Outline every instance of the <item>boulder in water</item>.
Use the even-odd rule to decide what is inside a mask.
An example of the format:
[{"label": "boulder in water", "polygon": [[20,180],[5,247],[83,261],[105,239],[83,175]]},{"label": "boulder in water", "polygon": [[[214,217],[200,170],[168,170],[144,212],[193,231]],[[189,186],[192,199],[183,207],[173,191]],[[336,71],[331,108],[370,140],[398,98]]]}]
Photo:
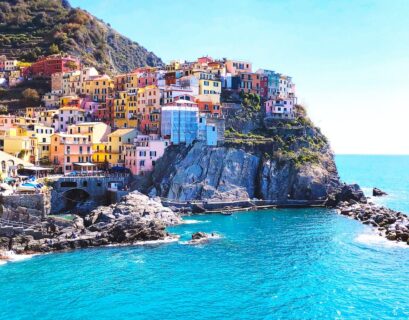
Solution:
[{"label": "boulder in water", "polygon": [[378,188],[374,187],[376,188],[373,188],[372,195],[375,197],[383,196],[387,195],[387,193]]}]

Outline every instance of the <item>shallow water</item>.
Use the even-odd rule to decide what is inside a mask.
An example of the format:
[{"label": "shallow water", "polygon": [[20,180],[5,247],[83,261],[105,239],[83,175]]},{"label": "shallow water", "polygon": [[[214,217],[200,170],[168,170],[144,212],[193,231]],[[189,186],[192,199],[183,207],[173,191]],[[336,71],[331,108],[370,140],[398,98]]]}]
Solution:
[{"label": "shallow water", "polygon": [[[0,319],[250,319],[409,319],[409,248],[381,239],[368,227],[324,209],[303,209],[299,210],[271,210],[233,214],[232,216],[208,215],[189,217],[194,222],[175,227],[170,230],[181,235],[180,242],[142,246],[99,248],[66,253],[38,256],[22,261],[0,266]],[[388,172],[383,164],[394,159],[378,160],[365,158],[367,177],[361,173],[363,158],[338,157],[337,161],[342,177],[349,182],[358,181],[365,187],[379,186],[392,195],[379,201],[398,209],[409,211],[407,194],[398,191],[405,189],[409,180],[404,178],[409,171],[409,157],[403,162],[400,157],[393,166],[398,172]],[[196,247],[183,244],[194,231],[216,232],[223,237]],[[391,175],[390,180],[381,176],[385,170]]]}]

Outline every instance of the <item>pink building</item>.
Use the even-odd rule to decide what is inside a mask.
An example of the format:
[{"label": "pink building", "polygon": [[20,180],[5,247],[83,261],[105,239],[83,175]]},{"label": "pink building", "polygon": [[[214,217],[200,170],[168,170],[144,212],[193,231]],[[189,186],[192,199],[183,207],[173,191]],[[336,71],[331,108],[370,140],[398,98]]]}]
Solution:
[{"label": "pink building", "polygon": [[147,86],[157,85],[158,76],[157,73],[156,68],[150,67],[142,67],[134,70],[135,73],[136,71],[138,81],[137,82],[137,87],[139,88],[143,88]]},{"label": "pink building", "polygon": [[205,57],[201,57],[197,59],[197,62],[200,64],[207,64],[214,61],[213,60],[212,58],[208,56],[203,56]]},{"label": "pink building", "polygon": [[14,115],[10,115],[0,115],[0,130],[8,130],[11,128],[16,126],[16,118],[18,118]]},{"label": "pink building", "polygon": [[98,110],[102,109],[101,108],[101,104],[92,100],[90,97],[87,97],[82,100],[81,107],[85,112],[85,117],[89,116],[94,117],[92,116],[97,116]]},{"label": "pink building", "polygon": [[124,150],[125,166],[130,169],[133,175],[137,175],[152,171],[154,167],[157,160],[162,157],[166,148],[169,144],[169,140],[165,140],[161,138],[157,135],[152,134],[150,135],[138,135],[134,140],[134,144],[125,148]]},{"label": "pink building", "polygon": [[294,99],[292,98],[283,99],[279,98],[281,99],[277,99],[267,100],[265,103],[265,112],[267,117],[269,117],[277,119],[294,119],[295,117],[295,110]]},{"label": "pink building", "polygon": [[51,141],[50,160],[54,166],[55,171],[64,173],[65,174],[75,170],[93,170],[92,159],[92,142],[88,140],[87,136],[82,134],[72,134],[58,133],[51,136]]}]

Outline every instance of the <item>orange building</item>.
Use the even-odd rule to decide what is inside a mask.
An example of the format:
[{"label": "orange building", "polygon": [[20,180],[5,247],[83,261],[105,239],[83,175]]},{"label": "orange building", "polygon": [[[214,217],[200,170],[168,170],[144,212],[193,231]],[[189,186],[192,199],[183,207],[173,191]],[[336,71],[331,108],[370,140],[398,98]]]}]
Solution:
[{"label": "orange building", "polygon": [[82,134],[76,134],[56,133],[51,136],[51,140],[50,161],[54,166],[55,171],[64,173],[65,174],[72,171],[81,169],[85,167],[89,171],[92,167],[92,142],[88,140],[87,136]]},{"label": "orange building", "polygon": [[221,116],[222,112],[221,111],[220,103],[215,103],[213,102],[211,97],[207,95],[199,95],[195,100],[195,102],[199,108],[199,112],[202,113],[210,114],[213,116],[217,117]]}]

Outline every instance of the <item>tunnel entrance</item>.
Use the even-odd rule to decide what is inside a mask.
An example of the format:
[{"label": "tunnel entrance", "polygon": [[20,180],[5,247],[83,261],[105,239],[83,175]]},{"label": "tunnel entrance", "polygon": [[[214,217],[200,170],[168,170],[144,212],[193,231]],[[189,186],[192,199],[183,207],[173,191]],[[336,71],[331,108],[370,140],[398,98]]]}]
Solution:
[{"label": "tunnel entrance", "polygon": [[76,208],[83,203],[87,201],[90,197],[89,193],[82,189],[72,189],[63,193],[64,209],[65,210],[70,210],[75,211]]}]

